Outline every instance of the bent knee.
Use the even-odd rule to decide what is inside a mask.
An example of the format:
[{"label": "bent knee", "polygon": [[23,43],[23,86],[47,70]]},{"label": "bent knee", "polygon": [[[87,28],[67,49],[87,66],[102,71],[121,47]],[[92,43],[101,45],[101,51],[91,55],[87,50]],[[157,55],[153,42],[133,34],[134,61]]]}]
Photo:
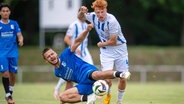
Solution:
[{"label": "bent knee", "polygon": [[61,102],[63,102],[63,103],[67,101],[66,95],[62,94],[60,94],[60,98],[59,96]]},{"label": "bent knee", "polygon": [[119,81],[121,83],[126,83],[126,79],[122,78],[120,78]]}]

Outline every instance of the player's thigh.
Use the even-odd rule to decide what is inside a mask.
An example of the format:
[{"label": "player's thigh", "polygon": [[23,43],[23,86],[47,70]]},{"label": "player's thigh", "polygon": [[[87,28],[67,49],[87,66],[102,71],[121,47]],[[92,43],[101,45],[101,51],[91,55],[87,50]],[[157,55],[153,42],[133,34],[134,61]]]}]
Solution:
[{"label": "player's thigh", "polygon": [[114,65],[114,57],[112,57],[109,55],[104,54],[100,54],[101,68],[102,71],[111,70],[113,69]]},{"label": "player's thigh", "polygon": [[7,59],[9,60],[9,72],[16,73],[18,72],[18,58],[11,58]]},{"label": "player's thigh", "polygon": [[115,66],[117,71],[121,71],[125,72],[128,71],[129,66],[128,63],[128,56],[124,57],[118,58],[115,60]]},{"label": "player's thigh", "polygon": [[8,70],[9,70],[8,59],[3,57],[0,57],[0,72],[4,72]]}]

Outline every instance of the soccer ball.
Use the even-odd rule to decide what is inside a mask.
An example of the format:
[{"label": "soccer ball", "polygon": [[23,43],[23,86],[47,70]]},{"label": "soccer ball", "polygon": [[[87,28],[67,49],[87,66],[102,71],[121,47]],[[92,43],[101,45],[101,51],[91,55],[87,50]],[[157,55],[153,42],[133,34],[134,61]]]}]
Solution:
[{"label": "soccer ball", "polygon": [[109,87],[106,81],[104,80],[97,80],[93,85],[93,87],[92,88],[94,93],[98,96],[102,96],[106,94],[109,88]]}]

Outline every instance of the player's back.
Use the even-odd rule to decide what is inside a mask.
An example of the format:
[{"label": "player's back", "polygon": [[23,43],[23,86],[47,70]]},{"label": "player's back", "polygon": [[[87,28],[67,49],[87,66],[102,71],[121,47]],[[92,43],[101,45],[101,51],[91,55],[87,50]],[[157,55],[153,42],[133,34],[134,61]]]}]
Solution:
[{"label": "player's back", "polygon": [[75,55],[73,51],[72,53],[70,50],[70,48],[66,48],[68,49],[65,49],[62,53],[59,58],[60,60],[60,68],[55,68],[55,75],[62,78],[66,80],[74,81],[74,82],[78,83],[84,79],[84,78],[88,76],[89,69],[90,70],[96,70],[98,69],[94,66],[84,61]]}]

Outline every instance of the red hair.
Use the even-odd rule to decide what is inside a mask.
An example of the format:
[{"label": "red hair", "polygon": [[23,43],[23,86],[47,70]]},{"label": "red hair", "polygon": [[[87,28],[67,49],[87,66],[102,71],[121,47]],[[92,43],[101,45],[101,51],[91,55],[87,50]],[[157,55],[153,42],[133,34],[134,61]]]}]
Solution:
[{"label": "red hair", "polygon": [[92,4],[91,8],[95,9],[97,7],[103,9],[107,8],[108,4],[106,0],[95,0]]}]

